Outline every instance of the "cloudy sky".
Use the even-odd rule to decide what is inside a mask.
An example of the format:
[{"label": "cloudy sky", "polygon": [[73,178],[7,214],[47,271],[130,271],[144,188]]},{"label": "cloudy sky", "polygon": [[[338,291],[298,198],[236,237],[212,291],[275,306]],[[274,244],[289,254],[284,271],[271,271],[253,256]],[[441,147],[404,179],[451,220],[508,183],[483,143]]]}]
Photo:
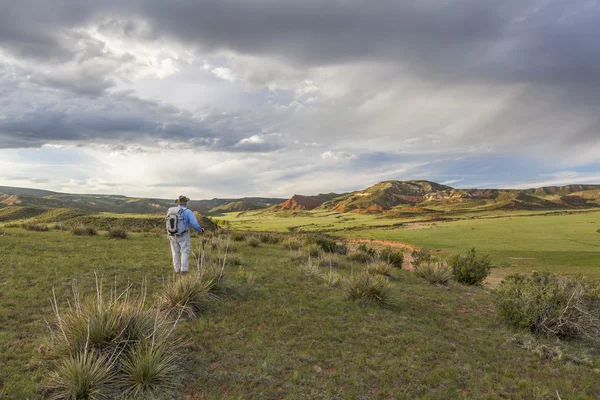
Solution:
[{"label": "cloudy sky", "polygon": [[569,183],[600,183],[600,2],[595,0],[319,0],[0,0],[0,185],[21,186],[80,193],[110,193],[171,198],[185,192],[192,198],[252,195],[286,196],[363,188],[383,179],[427,179],[459,187],[525,187]]}]

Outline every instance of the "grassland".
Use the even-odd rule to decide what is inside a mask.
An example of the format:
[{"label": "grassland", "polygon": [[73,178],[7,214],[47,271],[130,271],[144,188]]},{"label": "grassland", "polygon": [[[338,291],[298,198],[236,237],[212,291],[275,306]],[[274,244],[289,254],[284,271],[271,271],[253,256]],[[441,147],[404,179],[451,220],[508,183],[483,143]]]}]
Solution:
[{"label": "grassland", "polygon": [[[177,334],[183,339],[183,354],[181,399],[415,399],[556,399],[557,393],[564,399],[592,399],[600,397],[600,357],[598,350],[583,343],[558,342],[507,330],[496,318],[488,289],[452,285],[449,289],[430,286],[407,271],[394,270],[392,284],[397,306],[391,309],[359,306],[345,299],[342,292],[306,277],[290,259],[288,251],[279,246],[262,244],[254,248],[236,242],[242,265],[229,270],[231,291],[200,319],[180,322]],[[145,278],[151,297],[162,286],[170,270],[170,252],[165,238],[135,234],[129,239],[121,241],[108,240],[105,236],[76,237],[62,231],[30,232],[15,228],[2,228],[0,241],[0,398],[18,399],[39,397],[48,372],[48,332],[45,321],[52,318],[50,299],[55,287],[59,303],[65,304],[72,279],[76,279],[82,288],[92,288],[96,272],[108,281],[138,289]],[[546,348],[558,348],[565,356],[560,360],[546,355]],[[346,275],[360,266],[352,265],[338,272]]]},{"label": "grassland", "polygon": [[286,231],[290,228],[307,232],[320,231],[347,238],[398,241],[419,247],[440,250],[442,256],[455,252],[463,252],[474,246],[481,252],[489,254],[495,265],[503,267],[494,269],[493,276],[496,280],[508,273],[519,272],[529,272],[533,269],[544,270],[568,274],[583,274],[600,278],[600,227],[600,213],[597,209],[576,211],[511,212],[499,211],[491,213],[476,213],[456,214],[452,219],[428,221],[421,218],[391,219],[373,215],[321,212],[309,212],[297,217],[279,217],[273,214],[257,213],[229,214],[218,219],[228,221],[233,229]]}]

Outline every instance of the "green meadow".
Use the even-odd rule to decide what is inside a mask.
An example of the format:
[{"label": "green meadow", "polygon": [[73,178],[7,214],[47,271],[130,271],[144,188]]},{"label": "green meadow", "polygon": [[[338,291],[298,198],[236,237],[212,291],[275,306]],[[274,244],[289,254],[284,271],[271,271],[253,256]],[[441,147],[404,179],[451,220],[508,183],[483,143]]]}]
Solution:
[{"label": "green meadow", "polygon": [[[180,344],[180,380],[177,398],[190,399],[542,399],[594,399],[600,397],[600,356],[597,348],[586,343],[533,336],[525,332],[508,329],[497,318],[488,288],[452,284],[449,288],[432,286],[409,271],[394,269],[389,280],[395,305],[388,308],[358,304],[347,299],[342,288],[330,286],[308,275],[301,262],[293,261],[295,253],[280,245],[260,243],[256,248],[236,241],[234,254],[240,263],[227,269],[227,281],[230,288],[197,319],[184,319],[179,322],[175,334]],[[64,308],[71,299],[70,288],[74,279],[85,293],[93,293],[96,275],[101,276],[107,286],[129,286],[136,292],[146,283],[150,305],[167,280],[171,270],[169,246],[164,235],[134,233],[126,240],[109,240],[102,231],[99,236],[73,236],[67,231],[32,232],[17,228],[2,228],[0,242],[0,399],[40,399],[46,396],[44,389],[54,361],[48,326],[54,323],[51,301],[53,289],[59,304]],[[365,267],[348,259],[334,266],[336,273],[347,277]],[[439,228],[405,231],[405,233],[425,235]],[[434,244],[428,236],[421,236],[422,244]],[[193,247],[199,246],[200,238],[192,238]],[[471,239],[479,235],[463,231]],[[384,235],[387,231],[377,230],[372,233]],[[320,267],[325,273],[333,267]]]},{"label": "green meadow", "polygon": [[282,217],[272,214],[262,214],[260,219],[256,213],[239,214],[233,213],[217,219],[228,222],[233,229],[286,231],[290,228],[305,232],[325,232],[344,238],[398,241],[422,248],[438,251],[442,256],[457,252],[464,252],[474,246],[478,251],[489,255],[497,267],[492,275],[501,276],[514,272],[529,272],[533,269],[549,271],[566,274],[583,274],[600,278],[600,210],[583,210],[572,212],[500,212],[481,214],[459,214],[452,220],[414,222],[416,218],[408,219],[389,219],[374,215],[349,214],[316,212],[297,217]]}]

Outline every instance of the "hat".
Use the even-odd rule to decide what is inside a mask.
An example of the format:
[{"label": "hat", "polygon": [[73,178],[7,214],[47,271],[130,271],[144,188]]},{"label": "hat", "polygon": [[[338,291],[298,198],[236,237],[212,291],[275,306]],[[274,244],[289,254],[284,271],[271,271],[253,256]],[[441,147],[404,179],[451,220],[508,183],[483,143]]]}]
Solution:
[{"label": "hat", "polygon": [[187,204],[190,200],[189,198],[183,195],[181,195],[176,201],[177,204]]}]

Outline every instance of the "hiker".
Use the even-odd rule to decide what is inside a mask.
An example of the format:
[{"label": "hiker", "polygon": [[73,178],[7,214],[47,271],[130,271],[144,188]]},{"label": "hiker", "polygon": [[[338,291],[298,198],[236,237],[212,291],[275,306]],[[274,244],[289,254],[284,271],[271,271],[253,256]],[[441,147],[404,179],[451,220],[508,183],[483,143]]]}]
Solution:
[{"label": "hiker", "polygon": [[169,241],[171,246],[173,261],[173,265],[176,273],[187,274],[189,265],[189,256],[191,247],[190,240],[190,227],[201,233],[205,231],[199,224],[192,210],[187,208],[187,204],[190,200],[185,196],[181,195],[176,201],[178,205],[168,209],[166,222]]}]

